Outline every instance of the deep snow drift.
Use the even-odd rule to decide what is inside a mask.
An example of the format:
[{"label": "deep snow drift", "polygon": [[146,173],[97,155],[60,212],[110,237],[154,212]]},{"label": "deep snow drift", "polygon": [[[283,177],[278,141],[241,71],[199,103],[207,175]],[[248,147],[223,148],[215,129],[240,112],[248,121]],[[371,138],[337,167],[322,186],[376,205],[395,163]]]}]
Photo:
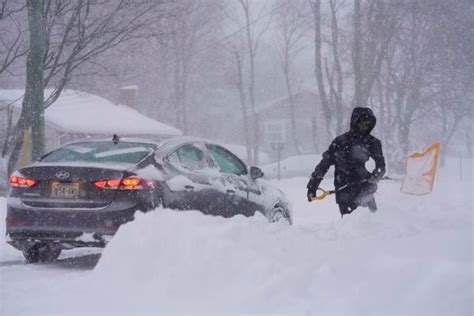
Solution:
[{"label": "deep snow drift", "polygon": [[[424,314],[469,315],[473,314],[473,229],[472,170],[460,181],[456,170],[442,169],[436,182],[435,190],[431,195],[416,197],[399,194],[400,182],[382,181],[377,198],[379,211],[373,215],[364,207],[341,219],[332,196],[320,202],[308,203],[305,199],[306,178],[294,178],[275,183],[286,192],[293,203],[294,225],[270,224],[261,216],[246,218],[239,216],[229,219],[205,216],[196,211],[180,212],[159,209],[146,214],[138,213],[134,222],[124,225],[105,250],[95,269],[91,270],[98,258],[91,250],[76,250],[64,253],[58,262],[50,265],[24,265],[20,254],[2,241],[0,248],[0,314],[101,314],[216,313],[220,314],[251,313],[332,314]],[[5,200],[0,198],[0,213],[4,216]],[[331,181],[324,181],[324,188],[332,188]]]}]

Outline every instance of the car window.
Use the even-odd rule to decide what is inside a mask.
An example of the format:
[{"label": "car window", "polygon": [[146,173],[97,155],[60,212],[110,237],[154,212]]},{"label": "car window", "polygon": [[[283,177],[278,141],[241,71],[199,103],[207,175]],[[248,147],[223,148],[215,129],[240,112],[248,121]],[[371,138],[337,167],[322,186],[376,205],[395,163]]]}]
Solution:
[{"label": "car window", "polygon": [[70,144],[60,148],[46,155],[41,161],[46,162],[69,162],[74,161],[97,162],[137,163],[142,159],[149,153],[154,150],[156,146],[152,144],[129,142],[120,142],[115,144],[111,141],[97,141],[95,142],[87,142]]},{"label": "car window", "polygon": [[220,172],[230,174],[242,175],[247,174],[247,169],[244,163],[236,156],[229,151],[219,146],[213,145],[205,145],[208,149],[211,156],[219,168]]},{"label": "car window", "polygon": [[171,163],[193,171],[200,170],[204,169],[209,167],[205,158],[204,154],[202,150],[193,145],[186,145],[181,147],[174,152],[168,156],[168,161]]}]

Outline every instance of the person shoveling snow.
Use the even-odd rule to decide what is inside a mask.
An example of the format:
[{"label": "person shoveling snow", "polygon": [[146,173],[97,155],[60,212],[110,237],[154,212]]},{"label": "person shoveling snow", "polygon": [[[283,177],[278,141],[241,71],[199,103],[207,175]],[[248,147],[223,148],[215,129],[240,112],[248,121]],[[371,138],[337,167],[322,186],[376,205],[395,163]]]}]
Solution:
[{"label": "person shoveling snow", "polygon": [[[352,111],[350,130],[334,139],[313,172],[307,185],[307,196],[309,201],[320,199],[328,194],[335,193],[337,202],[342,216],[350,213],[360,206],[367,207],[374,213],[377,209],[374,196],[377,189],[377,183],[383,176],[385,172],[385,162],[380,140],[370,134],[376,124],[376,119],[371,109],[367,107],[357,107]],[[331,165],[335,165],[334,191],[326,192],[318,187]],[[371,157],[375,162],[375,169],[371,172],[367,171],[365,164]],[[317,197],[316,191],[320,189],[324,193],[322,197]]]}]

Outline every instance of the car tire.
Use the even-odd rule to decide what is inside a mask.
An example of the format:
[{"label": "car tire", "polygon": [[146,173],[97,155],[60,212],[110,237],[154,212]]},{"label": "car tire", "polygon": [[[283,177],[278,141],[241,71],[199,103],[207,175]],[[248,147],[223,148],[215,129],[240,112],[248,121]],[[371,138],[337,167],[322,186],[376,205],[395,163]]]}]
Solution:
[{"label": "car tire", "polygon": [[62,249],[53,247],[48,244],[38,243],[23,251],[23,254],[25,258],[27,263],[36,263],[41,262],[46,263],[50,263],[56,260],[60,256]]},{"label": "car tire", "polygon": [[272,210],[267,213],[267,219],[272,223],[281,222],[286,223],[289,225],[293,224],[292,223],[288,210],[282,206],[278,204],[277,204]]}]

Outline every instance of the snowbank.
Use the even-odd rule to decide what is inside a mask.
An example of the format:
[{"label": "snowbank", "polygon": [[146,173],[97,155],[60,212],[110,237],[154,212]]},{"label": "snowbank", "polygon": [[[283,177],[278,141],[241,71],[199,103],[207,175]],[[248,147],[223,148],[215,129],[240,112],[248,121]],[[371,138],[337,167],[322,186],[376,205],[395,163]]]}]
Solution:
[{"label": "snowbank", "polygon": [[[455,194],[458,190],[449,184],[440,181],[433,195],[414,198],[399,193],[400,182],[388,181],[380,185],[379,212],[373,215],[363,208],[340,221],[335,205],[329,199],[322,204],[308,203],[294,193],[304,187],[306,178],[299,178],[280,183],[292,195],[296,210],[294,226],[270,225],[263,217],[245,218],[240,216],[227,220],[222,218],[205,216],[196,211],[180,212],[159,209],[149,214],[138,214],[134,222],[123,227],[106,249],[88,284],[93,290],[87,300],[93,308],[85,308],[84,312],[94,311],[131,314],[170,313],[219,313],[360,314],[469,314],[472,310],[473,279],[472,270],[472,215],[472,198]],[[97,295],[107,292],[110,299]],[[453,196],[451,201],[444,196]]]},{"label": "snowbank", "polygon": [[[137,213],[135,222],[124,225],[103,252],[101,260],[92,272],[52,265],[20,265],[19,254],[0,245],[0,290],[0,314],[98,314],[151,315],[172,313],[205,314],[277,313],[281,314],[380,315],[472,315],[474,291],[473,260],[473,189],[472,176],[460,180],[455,169],[447,168],[439,172],[434,192],[430,195],[416,197],[400,194],[400,182],[382,181],[377,198],[379,210],[375,215],[363,208],[341,220],[332,196],[320,202],[308,203],[305,198],[306,177],[273,182],[287,193],[294,205],[294,226],[270,224],[260,215],[250,219],[240,216],[229,219],[207,216],[195,211],[181,212],[161,209],[145,214]],[[325,180],[321,186],[331,188],[331,180]],[[0,198],[0,214],[4,213],[4,200]]]}]

